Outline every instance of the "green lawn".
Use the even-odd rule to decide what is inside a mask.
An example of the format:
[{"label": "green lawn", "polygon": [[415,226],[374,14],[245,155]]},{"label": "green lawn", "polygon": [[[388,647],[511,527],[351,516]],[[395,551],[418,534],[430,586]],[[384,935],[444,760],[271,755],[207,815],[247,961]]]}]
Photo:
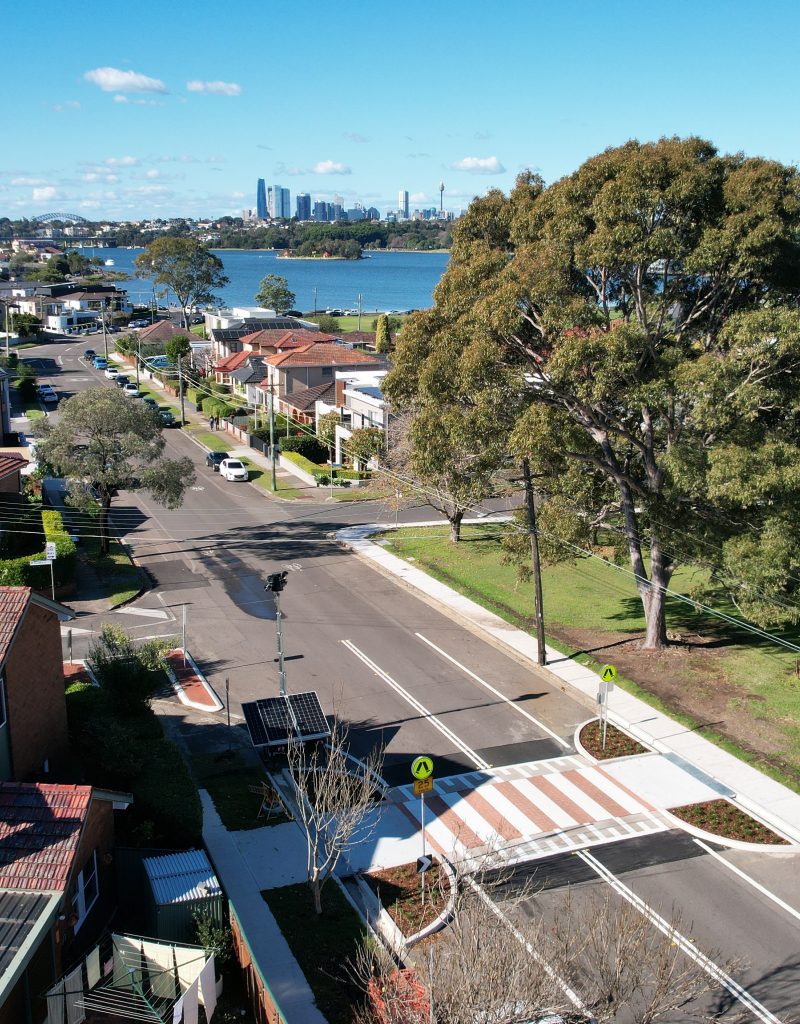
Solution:
[{"label": "green lawn", "polygon": [[384,500],[392,496],[393,490],[387,489],[364,487],[352,487],[344,490],[339,489],[334,495],[335,500],[341,502],[353,502],[375,500]]},{"label": "green lawn", "polygon": [[83,552],[88,562],[95,571],[102,590],[102,596],[109,600],[112,608],[120,605],[130,600],[138,594],[144,583],[142,571],[132,563],[128,552],[118,540],[112,538],[108,555],[104,556],[100,555],[100,542],[98,536],[93,536],[95,529],[82,534],[82,544]]},{"label": "green lawn", "polygon": [[366,925],[341,892],[334,881],[329,881],[323,890],[322,897],[323,915],[314,914],[311,890],[304,883],[261,892],[312,990],[318,1008],[330,1024],[351,1024],[354,1004],[359,1001],[360,993],[348,975],[347,964],[368,934]]},{"label": "green lawn", "polygon": [[[732,752],[756,765],[800,791],[800,680],[794,676],[795,660],[791,652],[728,625],[677,600],[668,601],[668,629],[682,634],[697,634],[714,642],[700,660],[689,656],[670,668],[680,686],[712,685],[723,694],[728,708],[746,708],[754,722],[763,721],[779,739],[779,749],[770,751],[768,762],[739,748],[731,739],[722,739],[709,730],[703,731]],[[532,632],[533,584],[519,581],[514,567],[502,563],[502,525],[466,526],[460,545],[449,543],[446,528],[409,528],[384,535],[389,550],[416,563],[436,577],[517,626]],[[559,633],[560,629],[578,628],[600,632],[635,635],[643,633],[644,620],[631,575],[601,560],[589,558],[546,568],[543,573],[543,601],[549,642],[568,654],[576,651]],[[687,594],[693,581],[693,569],[677,571],[670,589]],[[640,687],[630,669],[631,679],[620,681],[623,686],[657,706],[663,706],[660,700]],[[705,603],[731,615],[738,614],[721,593]],[[590,656],[579,654],[578,660],[595,665]]]},{"label": "green lawn", "polygon": [[284,816],[279,818],[273,817],[268,823],[263,816],[259,817],[261,797],[249,791],[250,786],[258,786],[268,781],[262,768],[247,761],[238,753],[232,752],[230,756],[223,754],[194,754],[191,758],[191,767],[199,787],[207,790],[226,829],[231,830],[245,830],[289,820]]},{"label": "green lawn", "polygon": [[255,484],[269,494],[274,494],[284,499],[291,500],[300,497],[301,490],[284,484],[280,478],[277,479],[277,489],[273,490],[272,486],[271,471],[264,469],[246,457],[242,457],[242,461],[248,469],[250,482]]},{"label": "green lawn", "polygon": [[[339,326],[339,330],[343,333],[348,333],[359,330],[358,321],[358,315],[354,316],[344,316],[336,317]],[[360,330],[369,332],[373,330],[372,323],[380,314],[373,312],[363,312],[361,318],[361,325]],[[317,312],[316,316],[324,315]],[[314,320],[314,315],[309,318]],[[403,315],[398,318],[403,320]],[[393,318],[398,314],[392,314]]]},{"label": "green lawn", "polygon": [[230,445],[226,440],[226,435],[212,432],[198,424],[190,424],[184,429],[189,433],[198,441],[206,447],[213,451],[228,451]]}]

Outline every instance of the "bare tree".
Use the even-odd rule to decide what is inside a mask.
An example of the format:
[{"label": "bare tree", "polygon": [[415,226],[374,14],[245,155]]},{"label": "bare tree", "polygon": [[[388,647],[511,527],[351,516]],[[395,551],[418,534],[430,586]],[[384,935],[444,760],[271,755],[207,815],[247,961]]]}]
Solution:
[{"label": "bare tree", "polygon": [[365,944],[350,971],[369,996],[357,1019],[360,1024],[502,1024],[521,1024],[555,1013],[566,1022],[608,1024],[624,1019],[636,1024],[675,1020],[676,1011],[708,1020],[702,1012],[693,1011],[688,1004],[719,986],[696,959],[687,957],[673,937],[680,921],[674,915],[663,934],[633,906],[606,892],[581,901],[580,907],[567,893],[552,912],[529,912],[534,890],[528,885],[509,898],[504,892],[502,907],[492,898],[491,888],[463,878],[451,922],[433,944],[415,947],[413,970],[401,970],[386,950],[374,943]]},{"label": "bare tree", "polygon": [[323,887],[343,856],[368,839],[376,827],[380,812],[377,799],[381,794],[380,770],[382,765],[382,751],[373,752],[361,762],[348,755],[347,728],[335,719],[330,739],[325,745],[310,746],[301,742],[291,742],[289,746],[289,773],[294,791],[298,820],[306,836],[307,852],[307,879],[312,890],[316,914],[322,914],[321,896]]}]

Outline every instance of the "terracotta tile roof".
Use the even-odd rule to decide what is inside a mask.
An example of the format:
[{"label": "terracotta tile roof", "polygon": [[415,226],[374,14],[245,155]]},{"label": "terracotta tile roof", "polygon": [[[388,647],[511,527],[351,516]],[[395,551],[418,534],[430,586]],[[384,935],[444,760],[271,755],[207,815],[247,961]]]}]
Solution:
[{"label": "terracotta tile roof", "polygon": [[31,588],[18,586],[0,586],[0,665],[4,662],[17,629],[23,617],[31,595]]},{"label": "terracotta tile roof", "polygon": [[28,463],[24,457],[18,454],[8,453],[0,453],[0,479],[19,471],[25,467]]},{"label": "terracotta tile roof", "polygon": [[295,331],[279,331],[262,329],[243,336],[239,340],[243,343],[262,348],[279,349],[295,348],[335,340],[335,336],[300,329]]},{"label": "terracotta tile roof", "polygon": [[312,346],[302,351],[291,351],[265,357],[266,361],[275,366],[283,367],[294,366],[348,366],[356,364],[366,364],[374,366],[380,366],[384,363],[380,358],[368,353],[341,345],[323,343]]},{"label": "terracotta tile roof", "polygon": [[172,321],[158,321],[139,331],[138,336],[141,341],[153,341],[168,340],[177,335],[181,335],[186,336],[188,332],[183,328],[176,326]]},{"label": "terracotta tile roof", "polygon": [[316,401],[321,400],[325,401],[329,398],[333,398],[335,391],[335,381],[327,381],[310,388],[280,396],[280,402],[298,411],[304,412],[313,407]]},{"label": "terracotta tile roof", "polygon": [[248,351],[241,351],[232,354],[215,365],[214,369],[216,372],[229,373],[234,370],[244,363],[247,358],[254,354]]},{"label": "terracotta tile roof", "polygon": [[0,888],[33,891],[63,891],[67,883],[83,825],[87,817],[92,791],[90,786],[17,783],[0,783]]}]

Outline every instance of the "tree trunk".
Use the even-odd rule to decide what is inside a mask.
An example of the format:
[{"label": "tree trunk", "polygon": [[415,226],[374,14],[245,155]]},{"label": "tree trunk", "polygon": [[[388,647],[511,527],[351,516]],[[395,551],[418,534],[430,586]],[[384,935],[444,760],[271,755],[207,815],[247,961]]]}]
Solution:
[{"label": "tree trunk", "polygon": [[659,539],[652,535],[650,546],[651,565],[649,582],[640,581],[639,590],[645,614],[646,631],[643,649],[650,650],[662,649],[668,645],[666,626],[666,592],[674,570],[674,566],[662,551]]},{"label": "tree trunk", "polygon": [[317,877],[311,878],[311,884],[315,914],[322,915],[321,892],[322,887],[321,880]]},{"label": "tree trunk", "polygon": [[450,541],[456,543],[460,541],[461,537],[461,525],[464,513],[460,510],[458,510],[449,515],[448,517],[450,525]]},{"label": "tree trunk", "polygon": [[100,505],[99,525],[100,541],[100,555],[106,555],[109,553],[109,525],[110,499],[106,497],[102,497]]}]

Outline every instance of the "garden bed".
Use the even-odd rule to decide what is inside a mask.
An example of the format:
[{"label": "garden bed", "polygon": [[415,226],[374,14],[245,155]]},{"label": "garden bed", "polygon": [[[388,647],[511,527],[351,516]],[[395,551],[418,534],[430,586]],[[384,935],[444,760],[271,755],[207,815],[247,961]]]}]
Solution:
[{"label": "garden bed", "polygon": [[421,877],[416,870],[416,862],[366,874],[364,878],[403,935],[408,938],[431,924],[446,910],[450,895],[450,881],[444,869],[436,862],[425,874],[425,904],[421,904]]},{"label": "garden bed", "polygon": [[744,842],[771,845],[790,845],[788,841],[725,799],[716,799],[702,803],[685,805],[669,809],[671,814],[694,827],[720,837]]},{"label": "garden bed", "polygon": [[585,724],[579,735],[579,741],[584,749],[593,757],[598,760],[603,760],[640,754],[648,752],[647,748],[612,724],[607,725],[605,750],[602,743],[602,728],[598,720]]},{"label": "garden bed", "polygon": [[268,819],[263,814],[259,814],[263,797],[258,793],[251,791],[250,787],[257,788],[268,782],[261,766],[247,762],[240,754],[233,752],[229,757],[226,753],[216,754],[195,753],[191,758],[191,767],[199,787],[207,790],[226,829],[231,831],[252,829],[267,825],[273,825],[292,820],[285,814],[275,814]]}]

